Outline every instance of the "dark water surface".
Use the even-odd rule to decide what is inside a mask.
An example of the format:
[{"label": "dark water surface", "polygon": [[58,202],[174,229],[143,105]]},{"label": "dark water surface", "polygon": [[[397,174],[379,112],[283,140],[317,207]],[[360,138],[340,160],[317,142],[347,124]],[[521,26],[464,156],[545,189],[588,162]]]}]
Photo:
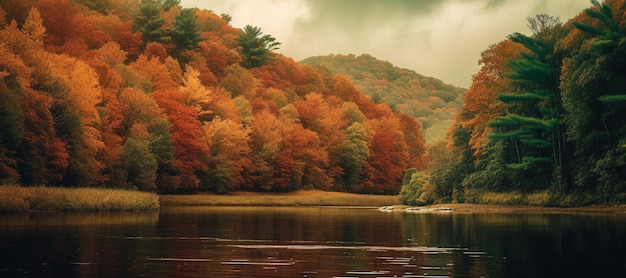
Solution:
[{"label": "dark water surface", "polygon": [[0,214],[0,277],[626,277],[626,215],[496,214],[414,214],[381,212],[375,209],[333,208],[212,207],[164,207],[158,212],[75,213],[47,212]]}]

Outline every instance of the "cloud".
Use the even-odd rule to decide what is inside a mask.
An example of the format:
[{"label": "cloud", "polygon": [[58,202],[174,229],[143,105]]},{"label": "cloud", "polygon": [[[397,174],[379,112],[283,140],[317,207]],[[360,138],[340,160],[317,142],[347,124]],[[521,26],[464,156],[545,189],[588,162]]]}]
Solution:
[{"label": "cloud", "polygon": [[297,0],[216,0],[212,1],[182,0],[181,4],[186,7],[200,7],[232,15],[234,27],[242,27],[248,24],[261,27],[262,31],[273,36],[282,43],[280,52],[298,61],[311,56],[333,54],[369,54],[382,60],[386,60],[397,66],[408,68],[425,75],[435,77],[458,86],[468,87],[472,76],[478,69],[477,63],[481,52],[491,44],[501,41],[509,34],[516,32],[528,33],[526,18],[542,13],[559,16],[563,22],[590,6],[588,0],[533,0],[529,1],[507,0]]}]

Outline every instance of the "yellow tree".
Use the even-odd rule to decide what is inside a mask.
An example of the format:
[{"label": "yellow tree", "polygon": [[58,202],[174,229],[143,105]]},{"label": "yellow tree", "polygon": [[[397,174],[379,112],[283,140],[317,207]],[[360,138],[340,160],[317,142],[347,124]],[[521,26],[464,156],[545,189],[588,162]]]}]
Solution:
[{"label": "yellow tree", "polygon": [[199,117],[202,117],[207,114],[211,114],[211,111],[209,110],[209,106],[212,100],[212,91],[204,86],[199,78],[200,74],[197,70],[190,66],[187,66],[182,80],[183,84],[179,89],[181,93],[185,96],[185,102],[187,106],[195,107],[198,111]]},{"label": "yellow tree", "polygon": [[208,177],[202,180],[203,189],[213,190],[221,193],[240,189],[245,180],[242,174],[251,167],[252,162],[250,158],[251,152],[249,144],[249,130],[240,123],[233,120],[216,118],[209,122],[205,122],[202,127],[203,133],[203,141],[208,144],[209,154],[207,157],[208,161]]}]

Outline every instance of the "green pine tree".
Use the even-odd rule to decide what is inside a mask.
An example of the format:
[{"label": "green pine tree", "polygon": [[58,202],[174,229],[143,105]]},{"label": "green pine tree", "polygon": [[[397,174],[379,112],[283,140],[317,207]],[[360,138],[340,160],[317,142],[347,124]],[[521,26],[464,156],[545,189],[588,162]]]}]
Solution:
[{"label": "green pine tree", "polygon": [[623,193],[626,188],[623,184],[624,176],[623,166],[626,149],[623,144],[626,140],[626,111],[622,108],[626,100],[626,80],[623,75],[626,70],[626,30],[618,24],[623,13],[614,13],[613,8],[623,9],[612,1],[599,2],[592,0],[593,7],[585,10],[591,20],[584,23],[574,22],[574,26],[585,33],[579,36],[583,38],[573,53],[565,66],[566,70],[563,79],[564,105],[568,112],[566,119],[569,139],[575,146],[576,183],[577,188],[597,191],[603,202],[611,202],[617,196]]},{"label": "green pine tree", "polygon": [[191,50],[195,48],[199,42],[206,39],[206,38],[201,37],[199,28],[194,10],[186,8],[188,9],[182,9],[176,17],[171,27],[168,31],[168,33],[172,40],[177,46],[177,50]]},{"label": "green pine tree", "polygon": [[138,7],[137,11],[133,15],[134,22],[133,27],[133,32],[141,32],[144,43],[153,42],[166,42],[164,27],[163,26],[167,21],[161,17],[161,12],[162,6],[159,0],[142,0]]},{"label": "green pine tree", "polygon": [[499,95],[498,99],[508,104],[509,113],[493,121],[489,124],[496,131],[490,135],[490,139],[508,142],[515,148],[516,160],[506,164],[509,168],[526,172],[540,178],[535,182],[543,181],[547,187],[554,181],[560,191],[566,189],[568,171],[565,164],[566,148],[564,128],[561,122],[561,118],[564,113],[559,81],[563,55],[556,47],[557,42],[564,36],[564,29],[558,19],[547,15],[539,15],[534,18],[529,18],[529,25],[534,34],[530,37],[520,33],[510,34],[509,39],[526,47],[530,52],[522,53],[522,58],[510,61],[509,66],[513,71],[508,77],[516,82],[520,92]]},{"label": "green pine tree", "polygon": [[242,66],[248,68],[260,67],[267,61],[274,59],[274,57],[271,51],[279,49],[278,47],[281,43],[276,41],[276,39],[270,35],[263,35],[263,33],[259,27],[254,27],[250,25],[246,25],[243,30],[240,31],[238,41],[242,48],[242,53],[243,57]]}]

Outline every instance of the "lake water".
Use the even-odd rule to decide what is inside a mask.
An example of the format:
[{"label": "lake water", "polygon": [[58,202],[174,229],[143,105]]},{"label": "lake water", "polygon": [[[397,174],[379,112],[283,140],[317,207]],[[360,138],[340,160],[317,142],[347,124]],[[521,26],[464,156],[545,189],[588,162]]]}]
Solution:
[{"label": "lake water", "polygon": [[626,271],[626,215],[498,214],[464,213],[414,214],[381,212],[375,209],[310,207],[302,208],[242,207],[163,207],[157,212],[134,212],[78,213],[46,212],[0,214],[0,277],[622,277]]}]

